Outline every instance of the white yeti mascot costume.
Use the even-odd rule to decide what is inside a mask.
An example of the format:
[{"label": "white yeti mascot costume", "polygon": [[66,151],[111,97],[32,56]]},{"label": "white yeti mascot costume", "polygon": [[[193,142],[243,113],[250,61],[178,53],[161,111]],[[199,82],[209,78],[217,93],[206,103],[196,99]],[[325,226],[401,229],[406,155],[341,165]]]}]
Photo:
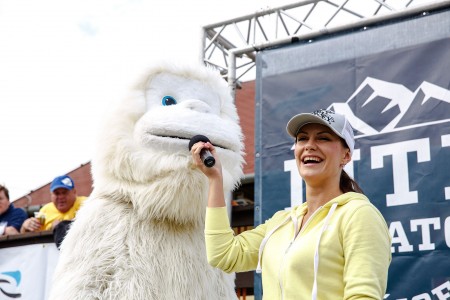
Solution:
[{"label": "white yeti mascot costume", "polygon": [[190,138],[198,134],[207,136],[215,146],[223,166],[225,192],[230,192],[237,184],[242,175],[243,151],[242,136],[237,113],[225,81],[214,70],[201,66],[182,66],[165,64],[150,70],[126,100],[109,116],[99,139],[97,153],[92,162],[94,189],[90,197],[80,210],[62,245],[60,259],[56,268],[50,296],[51,300],[107,300],[159,300],[178,299],[206,300],[237,299],[234,289],[234,275],[225,273],[207,264],[204,241],[204,219],[208,187],[207,178],[194,166],[188,147]]}]

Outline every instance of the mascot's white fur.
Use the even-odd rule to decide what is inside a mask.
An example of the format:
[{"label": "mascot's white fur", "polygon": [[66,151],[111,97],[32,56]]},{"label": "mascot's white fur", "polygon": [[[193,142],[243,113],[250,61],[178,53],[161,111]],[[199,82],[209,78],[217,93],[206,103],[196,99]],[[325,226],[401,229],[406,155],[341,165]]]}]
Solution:
[{"label": "mascot's white fur", "polygon": [[129,299],[138,300],[194,299],[205,300],[236,299],[233,274],[227,274],[207,264],[204,241],[204,218],[208,186],[207,178],[194,165],[187,145],[191,137],[198,134],[206,135],[215,146],[223,166],[225,191],[229,193],[238,183],[242,175],[243,151],[242,136],[236,109],[226,83],[216,71],[202,66],[185,66],[165,64],[150,70],[126,100],[109,116],[99,139],[97,153],[92,162],[94,185],[93,193],[80,210],[62,245],[60,259],[57,266],[50,295],[51,300]]}]

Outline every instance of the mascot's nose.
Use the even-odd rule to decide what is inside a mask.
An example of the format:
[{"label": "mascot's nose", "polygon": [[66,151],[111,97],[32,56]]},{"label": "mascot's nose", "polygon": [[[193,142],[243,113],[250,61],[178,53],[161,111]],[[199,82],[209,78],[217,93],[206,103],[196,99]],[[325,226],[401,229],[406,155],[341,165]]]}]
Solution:
[{"label": "mascot's nose", "polygon": [[188,99],[190,100],[185,100],[178,104],[180,106],[182,106],[187,109],[192,110],[199,112],[205,113],[209,113],[211,112],[211,108],[209,105],[202,101],[194,99]]}]

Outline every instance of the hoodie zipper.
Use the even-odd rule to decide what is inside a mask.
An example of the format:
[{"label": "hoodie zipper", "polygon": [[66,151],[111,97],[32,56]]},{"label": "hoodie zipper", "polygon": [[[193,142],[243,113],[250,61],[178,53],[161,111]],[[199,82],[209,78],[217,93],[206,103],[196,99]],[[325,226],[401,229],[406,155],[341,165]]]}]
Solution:
[{"label": "hoodie zipper", "polygon": [[[278,275],[279,279],[279,283],[281,294],[281,299],[284,299],[284,293],[282,275],[282,271],[286,256],[295,240],[307,226],[314,217],[323,207],[324,206],[320,206],[310,217],[302,227],[298,233],[289,244],[284,253],[281,264],[280,266]],[[294,232],[297,230],[296,228]]]}]

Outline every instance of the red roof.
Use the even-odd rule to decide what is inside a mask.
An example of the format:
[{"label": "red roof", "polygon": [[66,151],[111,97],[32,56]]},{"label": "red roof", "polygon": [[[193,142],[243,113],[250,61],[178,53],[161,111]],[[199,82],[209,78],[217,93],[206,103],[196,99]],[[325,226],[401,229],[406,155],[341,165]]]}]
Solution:
[{"label": "red roof", "polygon": [[240,125],[241,125],[244,137],[245,149],[245,157],[246,165],[244,165],[244,175],[254,174],[254,165],[255,145],[254,141],[255,135],[254,127],[255,119],[255,81],[249,81],[241,83],[242,88],[236,90],[236,100],[235,100],[237,109],[240,119]]}]

